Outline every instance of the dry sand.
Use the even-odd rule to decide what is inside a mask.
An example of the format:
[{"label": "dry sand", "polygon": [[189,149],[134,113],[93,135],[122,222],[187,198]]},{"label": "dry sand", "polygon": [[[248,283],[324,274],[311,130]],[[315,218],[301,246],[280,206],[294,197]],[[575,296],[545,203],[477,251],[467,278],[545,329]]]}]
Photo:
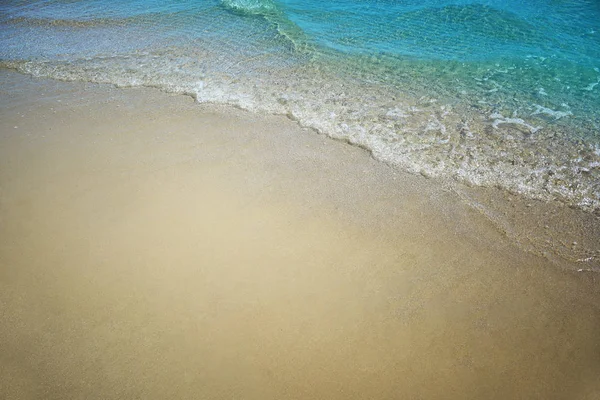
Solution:
[{"label": "dry sand", "polygon": [[97,85],[36,80],[3,70],[0,77],[0,399],[587,399],[600,399],[600,292],[595,278],[563,270],[524,250],[442,183],[401,173],[371,159],[366,152],[315,134],[282,117],[264,117],[229,108],[194,104],[191,99],[146,89],[118,89]]}]

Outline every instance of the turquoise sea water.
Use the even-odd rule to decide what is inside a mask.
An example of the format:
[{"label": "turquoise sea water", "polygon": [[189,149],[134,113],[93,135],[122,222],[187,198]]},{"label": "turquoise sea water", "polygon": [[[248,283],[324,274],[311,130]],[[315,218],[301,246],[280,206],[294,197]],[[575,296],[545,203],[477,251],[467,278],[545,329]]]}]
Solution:
[{"label": "turquoise sea water", "polygon": [[185,0],[175,1],[137,0],[126,2],[114,0],[4,0],[0,5],[0,65],[38,76],[130,86],[144,85],[194,96],[198,101],[231,104],[257,112],[285,114],[323,133],[369,149],[376,158],[412,172],[455,179],[477,185],[496,186],[534,198],[557,199],[590,210],[600,210],[600,3],[596,0],[470,0]]}]

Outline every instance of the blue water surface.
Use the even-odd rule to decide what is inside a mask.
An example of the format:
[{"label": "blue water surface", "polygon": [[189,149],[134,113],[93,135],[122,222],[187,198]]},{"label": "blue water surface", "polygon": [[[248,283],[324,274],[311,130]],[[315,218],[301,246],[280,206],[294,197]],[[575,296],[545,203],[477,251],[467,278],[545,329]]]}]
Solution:
[{"label": "blue water surface", "polygon": [[462,180],[479,185],[495,185],[536,198],[559,199],[588,209],[600,209],[600,2],[594,0],[420,0],[135,0],[126,2],[114,0],[6,0],[0,4],[0,59],[3,65],[38,76],[109,83],[124,86],[145,85],[192,95],[198,100],[233,104],[259,112],[283,113],[323,133],[368,148],[375,157],[410,171]]}]

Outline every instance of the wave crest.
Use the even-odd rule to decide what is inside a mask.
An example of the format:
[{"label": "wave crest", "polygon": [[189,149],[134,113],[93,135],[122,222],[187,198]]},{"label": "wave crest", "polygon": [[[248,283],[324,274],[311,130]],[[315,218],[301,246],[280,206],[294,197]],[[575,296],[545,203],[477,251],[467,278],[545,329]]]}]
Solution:
[{"label": "wave crest", "polygon": [[258,15],[271,14],[277,11],[277,7],[275,3],[271,0],[221,0],[221,4],[226,8],[233,11],[244,14],[254,15]]}]

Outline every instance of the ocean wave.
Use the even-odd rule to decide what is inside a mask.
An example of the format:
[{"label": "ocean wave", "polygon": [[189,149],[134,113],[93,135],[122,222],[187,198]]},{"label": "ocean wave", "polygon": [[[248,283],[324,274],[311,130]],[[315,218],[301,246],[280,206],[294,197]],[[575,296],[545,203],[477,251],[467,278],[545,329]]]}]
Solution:
[{"label": "ocean wave", "polygon": [[221,0],[221,4],[226,8],[230,10],[240,13],[250,15],[270,15],[278,12],[277,5],[273,1],[269,0]]},{"label": "ocean wave", "polygon": [[275,27],[279,34],[289,42],[297,52],[311,55],[314,51],[313,41],[297,24],[290,20],[280,5],[271,0],[220,0],[220,4],[226,9],[238,14],[245,16],[258,16],[263,18]]}]

